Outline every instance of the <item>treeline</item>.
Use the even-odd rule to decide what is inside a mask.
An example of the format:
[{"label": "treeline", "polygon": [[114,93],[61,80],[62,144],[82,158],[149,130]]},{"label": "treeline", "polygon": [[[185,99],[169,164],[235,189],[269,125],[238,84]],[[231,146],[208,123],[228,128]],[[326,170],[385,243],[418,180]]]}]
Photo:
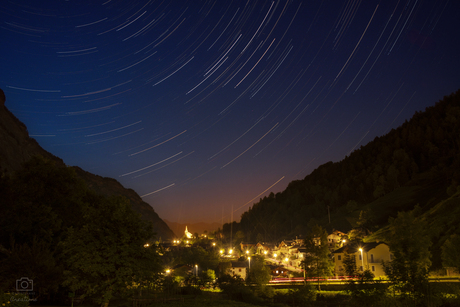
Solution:
[{"label": "treeline", "polygon": [[112,297],[119,296],[140,286],[150,283],[162,268],[153,244],[147,248],[143,247],[155,237],[150,225],[140,219],[138,214],[133,212],[129,201],[120,197],[112,197],[108,198],[98,195],[89,189],[72,168],[59,165],[40,157],[35,157],[25,164],[22,170],[8,176],[4,174],[0,176],[0,274],[0,292],[17,291],[24,293],[31,293],[32,299],[37,299],[41,302],[65,302],[70,297],[90,297],[102,305],[107,305]]},{"label": "treeline", "polygon": [[[422,207],[430,200],[439,201],[455,192],[460,181],[460,90],[448,96],[423,112],[416,112],[412,119],[382,137],[377,137],[371,142],[361,147],[339,162],[329,162],[319,167],[303,179],[291,182],[285,191],[265,197],[243,214],[239,223],[223,225],[223,234],[228,237],[232,227],[233,233],[240,231],[244,234],[244,240],[253,242],[275,240],[306,233],[308,229],[329,214],[331,215],[343,211],[344,206],[357,209],[401,187],[421,185],[430,187],[423,196],[397,211],[412,209],[418,202]],[[380,217],[381,223],[386,223],[389,216]]]}]

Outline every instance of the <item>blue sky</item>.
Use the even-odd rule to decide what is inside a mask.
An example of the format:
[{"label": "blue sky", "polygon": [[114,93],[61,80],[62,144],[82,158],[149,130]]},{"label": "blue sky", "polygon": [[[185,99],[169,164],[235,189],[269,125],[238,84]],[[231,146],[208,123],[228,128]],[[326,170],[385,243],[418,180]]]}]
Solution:
[{"label": "blue sky", "polygon": [[126,187],[133,189],[165,219],[182,223],[202,221],[227,223],[232,215],[236,219],[255,202],[269,193],[283,191],[290,181],[302,179],[318,166],[329,161],[339,161],[359,147],[397,127],[417,111],[421,111],[460,87],[459,3],[455,1],[402,0],[398,1],[186,1],[106,1],[5,1],[0,4],[0,31],[2,40],[0,85],[7,97],[6,105],[28,128],[30,134],[48,151],[62,158],[66,164],[79,166],[92,173],[117,179]]}]

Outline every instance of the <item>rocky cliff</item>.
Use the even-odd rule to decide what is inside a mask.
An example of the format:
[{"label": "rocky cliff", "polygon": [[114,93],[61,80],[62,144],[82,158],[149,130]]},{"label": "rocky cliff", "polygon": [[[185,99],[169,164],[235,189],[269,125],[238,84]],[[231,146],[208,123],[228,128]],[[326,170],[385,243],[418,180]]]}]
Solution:
[{"label": "rocky cliff", "polygon": [[[29,136],[26,126],[9,111],[5,105],[6,98],[4,93],[0,88],[0,173],[11,173],[20,169],[23,163],[27,161],[33,156],[40,155],[46,158],[54,161],[59,165],[65,166],[63,160],[46,151],[39,145],[37,141]],[[115,195],[121,195],[130,200],[133,210],[141,214],[142,218],[152,223],[154,231],[156,232],[158,238],[165,240],[171,239],[175,237],[173,232],[167,225],[158,215],[149,204],[145,203],[134,190],[125,188],[115,179],[103,177],[87,172],[75,166],[76,172],[87,184],[91,189],[98,193],[106,196]]]}]

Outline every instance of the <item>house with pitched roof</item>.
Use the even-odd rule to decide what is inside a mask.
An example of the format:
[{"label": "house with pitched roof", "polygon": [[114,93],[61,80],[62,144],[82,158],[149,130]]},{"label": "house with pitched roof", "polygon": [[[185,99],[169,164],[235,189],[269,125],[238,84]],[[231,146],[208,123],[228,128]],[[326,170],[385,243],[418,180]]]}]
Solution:
[{"label": "house with pitched roof", "polygon": [[256,246],[257,252],[258,254],[262,254],[262,255],[266,254],[270,254],[275,249],[275,245],[271,243],[259,242],[258,242]]},{"label": "house with pitched roof", "polygon": [[335,270],[335,274],[341,276],[346,275],[343,263],[344,258],[347,254],[355,259],[358,272],[362,272],[365,270],[369,270],[377,277],[384,276],[385,274],[382,264],[382,261],[392,261],[392,256],[389,247],[385,242],[371,242],[370,243],[352,244],[343,246],[332,253],[334,256]]},{"label": "house with pitched roof", "polygon": [[232,261],[231,263],[231,267],[227,270],[230,270],[228,272],[231,276],[235,276],[235,275],[240,277],[244,280],[246,280],[247,276],[249,265],[248,261]]},{"label": "house with pitched roof", "polygon": [[289,253],[289,248],[296,242],[293,240],[283,240],[278,246],[278,253],[281,254],[288,255]]},{"label": "house with pitched roof", "polygon": [[289,271],[283,266],[275,265],[268,265],[269,268],[271,272],[271,276],[274,277],[288,277],[288,275]]},{"label": "house with pitched roof", "polygon": [[330,248],[331,252],[335,250],[344,246],[348,239],[346,234],[340,231],[336,230],[333,231],[333,232],[329,234],[327,238],[328,242],[329,250]]}]

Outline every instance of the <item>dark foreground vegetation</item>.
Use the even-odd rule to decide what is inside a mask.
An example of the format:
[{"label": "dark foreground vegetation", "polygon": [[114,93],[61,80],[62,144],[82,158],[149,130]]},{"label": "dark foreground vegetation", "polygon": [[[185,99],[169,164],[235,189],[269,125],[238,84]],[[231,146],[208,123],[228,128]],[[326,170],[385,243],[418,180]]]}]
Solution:
[{"label": "dark foreground vegetation", "polygon": [[32,298],[45,302],[57,302],[65,300],[70,296],[81,297],[91,297],[102,305],[107,305],[112,297],[129,291],[135,287],[141,287],[162,270],[154,245],[149,248],[143,247],[154,237],[150,225],[140,219],[139,215],[132,211],[130,203],[125,198],[117,197],[107,198],[96,194],[87,188],[86,184],[76,176],[75,171],[69,167],[57,166],[54,162],[37,157],[25,164],[23,169],[10,176],[0,176],[0,224],[2,228],[0,235],[0,289],[6,292],[14,290],[23,293],[33,292]]},{"label": "dark foreground vegetation", "polygon": [[[430,286],[429,292],[419,300],[405,296],[395,295],[391,288],[380,289],[367,287],[360,290],[334,291],[317,291],[311,286],[304,286],[300,288],[277,290],[266,290],[262,292],[258,289],[247,287],[219,292],[185,288],[176,294],[159,293],[151,294],[147,293],[141,298],[129,298],[116,295],[110,305],[114,307],[128,307],[132,306],[141,307],[204,307],[225,306],[232,307],[263,306],[281,307],[300,306],[336,306],[340,307],[367,306],[383,307],[426,306],[450,307],[459,306],[460,300],[458,296],[460,289],[458,285],[447,285],[437,284]],[[0,294],[0,303],[5,306],[20,307],[29,307],[29,301],[11,301],[11,294]],[[95,301],[87,300],[85,301],[75,301],[72,306],[79,307],[96,307]],[[30,305],[45,306],[69,306],[73,303],[69,301],[55,305],[39,305],[32,303]],[[22,298],[16,294],[17,299]]]}]

